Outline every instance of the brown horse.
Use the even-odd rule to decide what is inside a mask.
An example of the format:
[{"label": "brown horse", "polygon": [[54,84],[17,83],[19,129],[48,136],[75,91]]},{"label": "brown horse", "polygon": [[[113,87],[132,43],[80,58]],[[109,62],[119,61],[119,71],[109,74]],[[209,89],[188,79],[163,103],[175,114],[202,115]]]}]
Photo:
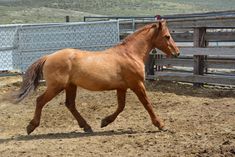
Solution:
[{"label": "brown horse", "polygon": [[152,49],[157,48],[163,51],[168,56],[179,56],[179,50],[172,38],[166,25],[166,21],[161,21],[159,22],[147,25],[127,37],[119,44],[106,50],[94,53],[95,52],[84,51],[76,49],[63,49],[41,58],[35,62],[29,67],[24,76],[22,85],[19,91],[15,93],[13,99],[15,102],[19,102],[27,96],[30,91],[35,90],[39,83],[38,82],[43,76],[46,82],[46,91],[36,99],[36,108],[33,119],[32,119],[27,127],[27,133],[30,134],[40,124],[41,112],[44,105],[62,91],[65,90],[66,94],[66,106],[76,119],[80,127],[84,129],[85,132],[93,132],[90,126],[77,110],[75,106],[75,101],[77,86],[93,91],[112,90],[116,90],[117,92],[118,107],[114,113],[107,116],[101,122],[101,127],[105,127],[116,119],[120,112],[122,112],[125,106],[126,91],[130,88],[137,96],[148,112],[154,125],[160,129],[164,129],[164,124],[159,117],[155,115],[153,108],[147,96],[144,84],[145,76],[145,72],[144,63]]}]

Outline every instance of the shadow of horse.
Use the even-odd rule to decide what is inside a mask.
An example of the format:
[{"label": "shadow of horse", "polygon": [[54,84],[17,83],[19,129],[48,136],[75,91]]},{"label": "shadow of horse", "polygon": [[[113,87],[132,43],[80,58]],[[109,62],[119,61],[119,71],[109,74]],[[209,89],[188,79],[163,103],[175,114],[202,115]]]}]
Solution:
[{"label": "shadow of horse", "polygon": [[[76,132],[58,133],[41,134],[33,135],[20,135],[15,137],[3,139],[0,139],[0,144],[3,143],[7,143],[13,141],[24,141],[39,140],[44,139],[48,140],[61,139],[71,139],[75,138],[92,137],[97,137],[108,136],[106,137],[113,136],[131,135],[133,135],[142,134],[142,133],[134,131],[130,130],[118,131],[111,130],[107,131],[102,131],[90,133]],[[146,134],[144,133],[151,134],[159,133],[162,131],[157,130],[156,131],[152,131],[144,132],[143,134]]]}]

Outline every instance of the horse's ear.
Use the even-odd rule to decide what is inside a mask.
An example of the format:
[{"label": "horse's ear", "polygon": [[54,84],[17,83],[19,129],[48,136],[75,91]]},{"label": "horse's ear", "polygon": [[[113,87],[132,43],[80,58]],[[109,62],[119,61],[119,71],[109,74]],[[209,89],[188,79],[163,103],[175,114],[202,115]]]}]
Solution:
[{"label": "horse's ear", "polygon": [[166,20],[163,20],[159,21],[159,29],[162,29],[166,23]]}]

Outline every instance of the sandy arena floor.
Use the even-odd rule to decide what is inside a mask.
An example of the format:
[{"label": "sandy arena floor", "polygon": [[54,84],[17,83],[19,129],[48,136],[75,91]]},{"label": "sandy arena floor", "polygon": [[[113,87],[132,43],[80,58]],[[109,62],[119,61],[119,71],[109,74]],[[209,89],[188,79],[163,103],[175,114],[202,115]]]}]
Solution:
[{"label": "sandy arena floor", "polygon": [[[153,103],[154,109],[162,118],[169,129],[167,132],[160,132],[153,126],[147,113],[142,105],[130,90],[127,94],[126,108],[118,117],[114,122],[105,128],[100,128],[101,119],[114,111],[117,105],[115,91],[97,92],[92,92],[81,89],[78,90],[77,107],[80,112],[92,127],[95,132],[91,134],[84,133],[78,126],[76,121],[64,105],[64,93],[62,93],[52,100],[43,110],[41,124],[30,136],[26,134],[25,128],[33,115],[35,107],[35,99],[46,89],[43,85],[33,94],[19,104],[15,105],[5,102],[0,102],[0,156],[49,156],[118,156],[147,156],[151,157],[160,156],[225,156],[229,157],[235,156],[235,90],[210,89],[206,88],[200,89],[196,89],[188,85],[184,85],[166,82],[147,82],[148,95]],[[20,77],[0,77],[0,97],[10,91],[18,89]]]}]

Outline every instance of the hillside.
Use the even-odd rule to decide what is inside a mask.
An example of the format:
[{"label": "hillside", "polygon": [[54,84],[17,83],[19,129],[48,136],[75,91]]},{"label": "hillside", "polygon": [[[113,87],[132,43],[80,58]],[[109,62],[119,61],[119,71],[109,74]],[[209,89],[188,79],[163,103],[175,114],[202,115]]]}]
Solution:
[{"label": "hillside", "polygon": [[71,16],[71,21],[81,21],[83,18],[83,16],[92,15],[108,15],[131,16],[142,16],[147,15],[152,16],[158,14],[164,15],[169,14],[183,13],[204,12],[210,11],[229,10],[235,10],[235,0],[206,0],[190,0],[192,1],[184,0],[157,0],[159,1],[153,0],[99,0],[95,1],[91,0],[39,0],[0,0],[0,24],[13,23],[27,23],[50,22],[63,22],[66,15]]}]

